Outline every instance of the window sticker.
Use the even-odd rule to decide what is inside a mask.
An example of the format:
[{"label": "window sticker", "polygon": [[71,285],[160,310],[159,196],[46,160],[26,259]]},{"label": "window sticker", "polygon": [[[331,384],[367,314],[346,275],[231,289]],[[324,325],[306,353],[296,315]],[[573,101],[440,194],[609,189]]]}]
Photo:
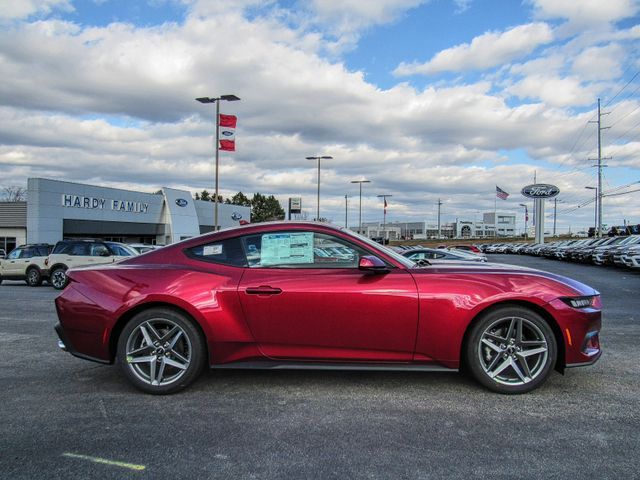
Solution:
[{"label": "window sticker", "polygon": [[261,265],[265,266],[269,265],[288,264],[312,264],[314,260],[314,253],[313,248],[314,238],[314,234],[310,232],[303,232],[299,233],[288,233],[266,234],[262,236],[261,253]]},{"label": "window sticker", "polygon": [[212,245],[208,245],[204,246],[203,251],[203,255],[205,256],[220,255],[223,253],[223,245],[221,244],[216,244]]}]

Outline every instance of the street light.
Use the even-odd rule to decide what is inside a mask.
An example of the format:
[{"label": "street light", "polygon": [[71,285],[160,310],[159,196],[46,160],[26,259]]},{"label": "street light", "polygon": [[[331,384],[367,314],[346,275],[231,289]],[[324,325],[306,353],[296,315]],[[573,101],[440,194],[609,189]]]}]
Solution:
[{"label": "street light", "polygon": [[239,101],[240,98],[233,94],[229,95],[222,95],[219,97],[200,97],[195,100],[203,104],[216,103],[216,113],[215,122],[216,126],[215,137],[215,188],[214,211],[214,231],[218,231],[218,208],[219,174],[219,131],[220,101]]},{"label": "street light", "polygon": [[525,237],[525,240],[528,239],[528,223],[527,225],[528,219],[528,208],[526,204],[518,204],[521,206],[525,208],[525,229],[524,233]]},{"label": "street light", "polygon": [[365,183],[371,183],[371,181],[367,180],[357,180],[355,181],[351,181],[352,184],[358,183],[359,185],[359,228],[358,233],[362,234],[362,184]]},{"label": "street light", "polygon": [[346,193],[344,197],[345,199],[345,229],[348,229],[348,199],[349,197]]},{"label": "street light", "polygon": [[595,187],[586,186],[585,189],[594,190],[595,192],[595,199],[594,232],[594,236],[598,238],[600,237],[600,233],[598,230],[598,189],[599,188]]},{"label": "street light", "polygon": [[317,169],[318,173],[317,188],[317,210],[316,221],[320,221],[320,161],[324,159],[333,159],[333,156],[311,156],[307,157],[304,157],[308,160],[317,160]]}]

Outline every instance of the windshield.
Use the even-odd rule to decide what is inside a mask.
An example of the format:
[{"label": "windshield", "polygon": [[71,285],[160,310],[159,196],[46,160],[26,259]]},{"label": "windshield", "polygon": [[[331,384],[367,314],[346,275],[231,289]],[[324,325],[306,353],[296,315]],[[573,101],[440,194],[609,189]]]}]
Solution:
[{"label": "windshield", "polygon": [[387,255],[391,257],[399,263],[408,268],[416,268],[416,263],[401,255],[390,248],[374,241],[369,238],[347,229],[341,228],[342,231],[347,234],[356,238],[374,248],[383,251]]}]

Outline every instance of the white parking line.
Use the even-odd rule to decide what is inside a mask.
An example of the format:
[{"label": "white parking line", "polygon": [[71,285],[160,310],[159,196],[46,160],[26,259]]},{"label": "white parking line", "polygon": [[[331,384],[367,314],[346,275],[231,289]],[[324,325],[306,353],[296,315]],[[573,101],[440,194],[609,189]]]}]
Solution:
[{"label": "white parking line", "polygon": [[66,452],[61,455],[69,458],[74,458],[78,459],[87,460],[96,463],[120,467],[125,468],[132,470],[140,471],[145,470],[146,467],[144,465],[140,465],[123,462],[115,461],[102,458],[72,453]]}]

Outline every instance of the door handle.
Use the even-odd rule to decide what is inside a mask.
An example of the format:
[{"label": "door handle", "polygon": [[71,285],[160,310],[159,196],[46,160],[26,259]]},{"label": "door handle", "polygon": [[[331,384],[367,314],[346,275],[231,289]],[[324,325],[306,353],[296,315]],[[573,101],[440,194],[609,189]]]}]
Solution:
[{"label": "door handle", "polygon": [[245,291],[247,294],[254,295],[274,295],[279,294],[283,291],[279,288],[276,288],[268,286],[259,286],[257,287],[247,287]]}]

